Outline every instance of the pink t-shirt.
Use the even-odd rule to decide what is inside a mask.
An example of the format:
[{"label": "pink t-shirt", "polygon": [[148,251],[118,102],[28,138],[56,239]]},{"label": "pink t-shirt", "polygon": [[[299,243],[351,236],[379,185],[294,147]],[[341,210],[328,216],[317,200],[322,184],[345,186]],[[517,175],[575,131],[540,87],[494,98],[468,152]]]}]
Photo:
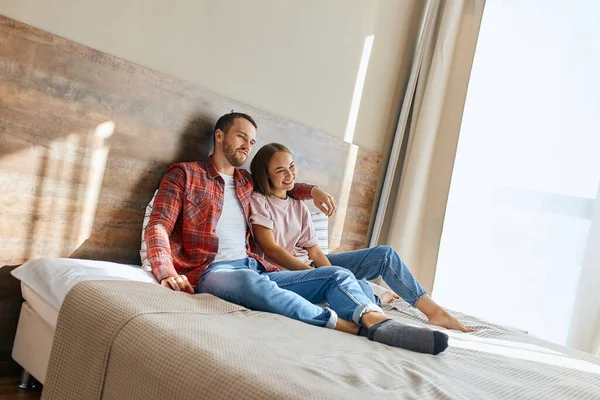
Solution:
[{"label": "pink t-shirt", "polygon": [[274,239],[276,243],[298,259],[307,264],[313,262],[309,258],[306,248],[314,246],[318,243],[317,237],[313,227],[309,209],[302,201],[294,199],[290,197],[284,200],[273,196],[265,196],[255,191],[252,194],[250,203],[251,209],[250,223],[263,226],[273,231]]}]

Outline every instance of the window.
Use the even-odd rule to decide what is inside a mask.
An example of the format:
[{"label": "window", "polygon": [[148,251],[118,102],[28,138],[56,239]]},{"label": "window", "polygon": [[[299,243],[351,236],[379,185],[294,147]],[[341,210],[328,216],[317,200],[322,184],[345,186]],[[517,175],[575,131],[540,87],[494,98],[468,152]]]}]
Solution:
[{"label": "window", "polygon": [[433,297],[449,308],[462,311],[495,322],[527,330],[533,334],[561,344],[565,343],[600,178],[600,23],[600,3],[594,0],[561,1],[555,0],[487,0],[469,86],[439,254]]}]

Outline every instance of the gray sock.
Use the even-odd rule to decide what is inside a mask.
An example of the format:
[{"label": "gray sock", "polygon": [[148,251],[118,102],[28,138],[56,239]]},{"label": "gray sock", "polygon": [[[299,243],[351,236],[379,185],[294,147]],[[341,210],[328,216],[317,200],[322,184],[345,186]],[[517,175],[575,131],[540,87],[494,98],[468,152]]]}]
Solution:
[{"label": "gray sock", "polygon": [[359,327],[359,330],[357,334],[359,336],[368,337],[368,329],[364,327]]},{"label": "gray sock", "polygon": [[368,329],[368,339],[392,346],[422,353],[437,355],[447,348],[448,340],[448,336],[444,333],[426,328],[419,328],[408,325],[392,320],[386,320]]}]

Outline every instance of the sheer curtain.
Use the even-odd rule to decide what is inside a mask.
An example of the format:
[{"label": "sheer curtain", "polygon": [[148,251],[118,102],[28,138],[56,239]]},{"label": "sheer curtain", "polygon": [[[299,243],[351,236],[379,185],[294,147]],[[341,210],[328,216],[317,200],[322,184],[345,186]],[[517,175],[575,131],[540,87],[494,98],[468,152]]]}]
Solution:
[{"label": "sheer curtain", "polygon": [[433,297],[446,306],[500,323],[517,327],[549,340],[579,348],[594,353],[598,351],[600,301],[599,216],[598,186],[600,179],[600,66],[600,3],[594,0],[561,1],[535,0],[488,0],[484,14],[467,97],[440,248]]},{"label": "sheer curtain", "polygon": [[377,212],[370,244],[389,244],[400,253],[416,277],[429,292],[432,288],[449,186],[468,83],[485,0],[457,0],[447,1],[431,0],[426,3],[425,21],[400,117]]}]

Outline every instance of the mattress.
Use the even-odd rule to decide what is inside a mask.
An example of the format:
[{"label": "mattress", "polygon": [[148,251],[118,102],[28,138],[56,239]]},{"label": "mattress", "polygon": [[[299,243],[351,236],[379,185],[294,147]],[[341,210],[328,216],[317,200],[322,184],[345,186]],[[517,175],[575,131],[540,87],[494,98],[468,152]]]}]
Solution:
[{"label": "mattress", "polygon": [[44,321],[53,329],[55,329],[58,317],[59,311],[49,304],[44,300],[30,288],[25,284],[21,282],[21,286],[22,296],[33,310]]}]

